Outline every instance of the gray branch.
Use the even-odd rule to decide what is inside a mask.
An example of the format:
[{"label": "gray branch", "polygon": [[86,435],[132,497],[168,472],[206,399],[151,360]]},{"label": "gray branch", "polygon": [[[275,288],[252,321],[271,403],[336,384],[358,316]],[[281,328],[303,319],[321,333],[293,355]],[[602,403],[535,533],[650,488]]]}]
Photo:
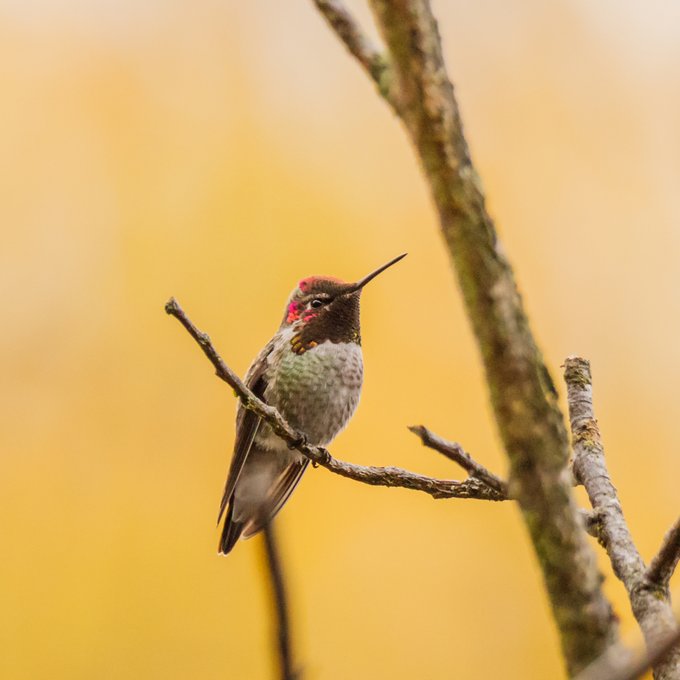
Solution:
[{"label": "gray branch", "polygon": [[[592,382],[589,361],[578,357],[570,357],[565,361],[564,376],[567,385],[574,458],[573,465],[574,473],[585,488],[593,509],[597,514],[599,522],[599,538],[608,555],[615,573],[627,590],[634,615],[642,630],[649,650],[656,649],[675,628],[676,624],[666,588],[650,580],[643,561],[635,545],[625,520],[620,502],[607,468],[599,429],[594,413],[592,397]],[[680,680],[680,652],[676,649],[659,661],[654,669],[654,677],[658,680]],[[662,557],[661,562],[667,565],[667,559]],[[670,545],[675,541],[671,535]]]},{"label": "gray branch", "polygon": [[204,353],[214,366],[217,376],[231,386],[245,408],[249,409],[269,424],[277,435],[308,458],[313,463],[344,477],[374,486],[399,487],[420,491],[428,494],[435,498],[462,498],[498,501],[507,500],[504,496],[478,479],[471,478],[463,481],[436,479],[394,467],[361,466],[334,459],[326,449],[307,444],[304,435],[292,428],[276,409],[262,401],[251,391],[225,363],[215,349],[208,335],[199,330],[190,320],[175,299],[171,298],[165,305],[166,312],[178,319],[183,326],[200,346]]}]

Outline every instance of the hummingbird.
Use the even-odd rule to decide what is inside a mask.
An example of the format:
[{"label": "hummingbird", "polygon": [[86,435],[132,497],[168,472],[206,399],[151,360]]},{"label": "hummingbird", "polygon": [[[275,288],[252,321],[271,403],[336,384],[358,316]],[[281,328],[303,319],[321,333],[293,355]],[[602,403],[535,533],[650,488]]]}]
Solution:
[{"label": "hummingbird", "polygon": [[[289,296],[280,328],[253,362],[246,375],[245,382],[255,395],[278,410],[291,426],[302,434],[310,445],[327,446],[347,425],[358,405],[363,379],[360,325],[360,295],[365,285],[404,257],[406,252],[388,262],[355,283],[348,283],[330,276],[312,276],[301,280]],[[218,551],[226,556],[240,537],[249,538],[262,530],[284,505],[308,466],[309,460],[276,435],[268,424],[239,403],[237,414],[234,451],[219,511],[218,526],[225,516]]]}]

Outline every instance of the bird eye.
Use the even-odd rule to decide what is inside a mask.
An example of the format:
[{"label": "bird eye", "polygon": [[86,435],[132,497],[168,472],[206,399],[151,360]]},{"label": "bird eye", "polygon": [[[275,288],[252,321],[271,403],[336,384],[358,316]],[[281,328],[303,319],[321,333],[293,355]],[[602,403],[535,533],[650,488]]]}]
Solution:
[{"label": "bird eye", "polygon": [[316,298],[318,299],[313,299],[310,304],[310,306],[314,308],[318,308],[324,305],[326,301]]}]

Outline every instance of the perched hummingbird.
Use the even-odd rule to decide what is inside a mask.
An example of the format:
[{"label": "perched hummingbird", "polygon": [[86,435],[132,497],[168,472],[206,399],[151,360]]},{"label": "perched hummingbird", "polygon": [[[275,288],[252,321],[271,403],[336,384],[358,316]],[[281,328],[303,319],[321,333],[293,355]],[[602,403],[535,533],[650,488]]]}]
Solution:
[{"label": "perched hummingbird", "polygon": [[[332,277],[314,276],[301,280],[288,299],[283,319],[278,331],[250,366],[244,382],[260,398],[277,409],[292,427],[304,434],[311,445],[327,446],[348,423],[358,404],[363,378],[360,327],[360,295],[364,286],[383,271],[405,257],[405,252],[355,283],[346,283]],[[308,465],[309,460],[277,436],[268,425],[252,412],[238,405],[234,451],[219,512],[218,525],[226,511],[218,552],[227,555],[240,537],[247,538],[261,531],[286,502]]]}]

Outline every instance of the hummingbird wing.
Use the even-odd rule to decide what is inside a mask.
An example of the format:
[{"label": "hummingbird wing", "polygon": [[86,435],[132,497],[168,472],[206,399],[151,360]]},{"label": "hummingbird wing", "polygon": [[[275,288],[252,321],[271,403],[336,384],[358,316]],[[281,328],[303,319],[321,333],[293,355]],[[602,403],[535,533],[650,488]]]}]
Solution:
[{"label": "hummingbird wing", "polygon": [[[249,453],[261,422],[260,418],[241,404],[237,412],[236,431],[234,450],[220,506],[217,524],[219,524],[227,506],[233,495],[236,484],[243,469],[247,457]],[[275,345],[270,341],[254,361],[246,374],[245,383],[258,398],[262,399],[267,385],[265,375],[268,356]]]}]

